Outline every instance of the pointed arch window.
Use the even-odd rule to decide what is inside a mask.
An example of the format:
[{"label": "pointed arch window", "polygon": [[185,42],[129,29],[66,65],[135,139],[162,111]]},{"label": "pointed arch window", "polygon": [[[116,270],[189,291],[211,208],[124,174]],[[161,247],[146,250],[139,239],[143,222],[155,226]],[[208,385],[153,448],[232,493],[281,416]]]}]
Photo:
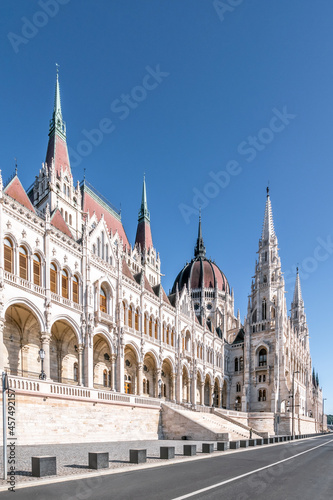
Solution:
[{"label": "pointed arch window", "polygon": [[155,339],[158,339],[158,323],[156,319],[155,326]]},{"label": "pointed arch window", "polygon": [[241,385],[242,384],[238,383],[236,385],[236,392],[241,392]]},{"label": "pointed arch window", "polygon": [[262,320],[266,320],[267,318],[267,306],[266,299],[263,299],[262,304]]},{"label": "pointed arch window", "polygon": [[239,368],[238,358],[235,358],[234,362],[235,366],[235,370],[233,371],[237,372]]},{"label": "pointed arch window", "polygon": [[171,334],[171,346],[174,347],[174,332],[172,329]]},{"label": "pointed arch window", "polygon": [[50,270],[50,288],[51,292],[56,293],[57,293],[57,269],[54,263],[51,263]]},{"label": "pointed arch window", "polygon": [[68,299],[68,274],[66,270],[62,270],[61,282],[62,286],[62,297]]},{"label": "pointed arch window", "polygon": [[73,302],[78,304],[79,302],[79,281],[77,276],[75,275],[74,274],[73,281]]},{"label": "pointed arch window", "polygon": [[128,327],[131,328],[132,328],[133,324],[132,325],[133,321],[132,323],[133,315],[133,308],[131,305],[128,310]]},{"label": "pointed arch window", "polygon": [[27,250],[22,245],[19,249],[19,277],[25,280],[29,279],[28,278],[28,257]]},{"label": "pointed arch window", "polygon": [[33,283],[36,285],[41,286],[41,262],[40,257],[36,254],[34,254],[33,257]]},{"label": "pointed arch window", "polygon": [[138,331],[139,331],[139,312],[138,307],[135,311],[135,330]]},{"label": "pointed arch window", "polygon": [[152,337],[152,330],[153,320],[152,315],[149,319],[149,336]]},{"label": "pointed arch window", "polygon": [[101,287],[100,290],[100,311],[106,313],[107,311],[107,298],[106,293],[103,287]]},{"label": "pointed arch window", "polygon": [[240,357],[239,360],[239,371],[243,371],[243,357]]},{"label": "pointed arch window", "polygon": [[5,238],[4,243],[4,270],[10,273],[13,273],[13,245],[10,239],[9,238]]},{"label": "pointed arch window", "polygon": [[266,349],[262,348],[259,352],[259,366],[267,366],[267,353]]},{"label": "pointed arch window", "polygon": [[147,314],[145,314],[144,317],[144,334],[147,335]]}]

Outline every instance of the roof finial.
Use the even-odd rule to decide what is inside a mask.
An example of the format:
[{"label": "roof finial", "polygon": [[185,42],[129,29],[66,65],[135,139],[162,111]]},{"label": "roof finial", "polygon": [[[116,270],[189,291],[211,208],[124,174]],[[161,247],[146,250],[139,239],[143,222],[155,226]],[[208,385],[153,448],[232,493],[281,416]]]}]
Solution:
[{"label": "roof finial", "polygon": [[17,163],[17,159],[15,158],[14,157],[15,163],[15,175],[17,175],[18,169]]},{"label": "roof finial", "polygon": [[56,67],[57,76],[58,78],[59,68],[59,64],[57,63],[55,63]]},{"label": "roof finial", "polygon": [[269,183],[268,181],[268,185],[266,189],[267,193],[267,198],[269,195]]},{"label": "roof finial", "polygon": [[196,246],[194,250],[194,253],[195,257],[205,257],[206,253],[206,250],[204,244],[202,235],[201,220],[201,206],[199,209],[199,217],[198,236]]},{"label": "roof finial", "polygon": [[86,177],[86,168],[84,168],[84,176],[83,180],[85,181]]}]

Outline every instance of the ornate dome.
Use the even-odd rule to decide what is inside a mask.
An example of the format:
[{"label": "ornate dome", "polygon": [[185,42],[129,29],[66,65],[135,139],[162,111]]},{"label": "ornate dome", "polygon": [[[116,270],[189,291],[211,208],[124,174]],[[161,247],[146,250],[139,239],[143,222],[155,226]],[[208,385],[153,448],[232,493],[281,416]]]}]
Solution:
[{"label": "ornate dome", "polygon": [[214,289],[217,285],[218,290],[230,293],[229,285],[226,277],[216,264],[205,257],[206,252],[202,237],[201,224],[201,216],[199,219],[199,226],[197,243],[194,252],[194,257],[189,264],[188,262],[178,275],[174,283],[171,293],[175,293],[177,285],[180,292],[185,285],[188,286],[190,282],[191,289],[208,288]]}]

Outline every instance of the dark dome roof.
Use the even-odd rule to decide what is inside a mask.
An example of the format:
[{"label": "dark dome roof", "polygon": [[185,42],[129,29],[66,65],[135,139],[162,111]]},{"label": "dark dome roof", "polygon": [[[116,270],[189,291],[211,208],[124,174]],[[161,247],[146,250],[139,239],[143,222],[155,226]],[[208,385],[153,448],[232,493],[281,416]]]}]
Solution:
[{"label": "dark dome roof", "polygon": [[192,289],[205,288],[210,288],[214,289],[216,286],[221,291],[225,291],[229,293],[229,285],[226,277],[224,274],[215,263],[209,260],[204,256],[199,256],[191,260],[191,263],[186,264],[175,280],[171,293],[175,293],[177,284],[179,291],[186,285],[187,287],[189,282]]},{"label": "dark dome roof", "polygon": [[226,277],[216,264],[205,257],[206,252],[202,237],[201,224],[201,216],[199,219],[199,226],[197,242],[194,252],[195,256],[190,263],[187,263],[178,275],[174,283],[171,293],[176,293],[177,283],[179,291],[186,285],[187,287],[190,282],[191,289],[206,288],[210,288],[214,289],[216,286],[220,291],[224,291],[230,293],[229,285]]}]

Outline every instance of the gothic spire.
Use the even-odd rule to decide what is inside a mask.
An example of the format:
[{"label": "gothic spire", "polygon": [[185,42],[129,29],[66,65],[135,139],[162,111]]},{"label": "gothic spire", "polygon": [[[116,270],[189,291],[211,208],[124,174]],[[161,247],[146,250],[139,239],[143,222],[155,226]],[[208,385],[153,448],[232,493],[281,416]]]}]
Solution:
[{"label": "gothic spire", "polygon": [[143,180],[142,196],[141,205],[139,213],[139,222],[142,220],[146,220],[149,224],[150,222],[150,214],[148,210],[147,200],[146,187],[145,178],[145,174]]},{"label": "gothic spire", "polygon": [[269,193],[269,189],[267,186],[267,195],[265,211],[263,226],[262,233],[262,242],[266,241],[267,239],[269,242],[270,237],[275,236],[274,226],[273,219],[271,204]]},{"label": "gothic spire", "polygon": [[71,172],[69,159],[66,140],[66,126],[62,116],[59,79],[58,64],[57,66],[56,80],[53,113],[50,122],[48,148],[47,147],[46,162],[49,167],[54,166],[55,171],[58,178],[61,178],[61,169],[63,172],[67,171],[67,175],[72,176]]},{"label": "gothic spire", "polygon": [[54,105],[52,117],[50,121],[50,129],[49,134],[51,134],[55,129],[59,132],[66,137],[66,127],[62,117],[61,102],[60,94],[59,73],[59,66],[60,65],[56,64],[57,69],[55,90]]},{"label": "gothic spire", "polygon": [[198,236],[196,246],[194,250],[194,253],[195,257],[205,257],[206,253],[206,250],[204,244],[202,235],[201,218],[201,211],[200,209],[199,217]]},{"label": "gothic spire", "polygon": [[299,274],[298,268],[297,266],[297,270],[296,277],[295,286],[293,298],[293,305],[294,307],[299,306],[301,306],[303,302],[302,296],[301,289]]},{"label": "gothic spire", "polygon": [[138,223],[135,243],[141,246],[141,249],[147,249],[154,246],[153,245],[150,224],[150,214],[148,210],[146,188],[145,177],[144,175],[143,182],[141,205],[139,212]]}]

